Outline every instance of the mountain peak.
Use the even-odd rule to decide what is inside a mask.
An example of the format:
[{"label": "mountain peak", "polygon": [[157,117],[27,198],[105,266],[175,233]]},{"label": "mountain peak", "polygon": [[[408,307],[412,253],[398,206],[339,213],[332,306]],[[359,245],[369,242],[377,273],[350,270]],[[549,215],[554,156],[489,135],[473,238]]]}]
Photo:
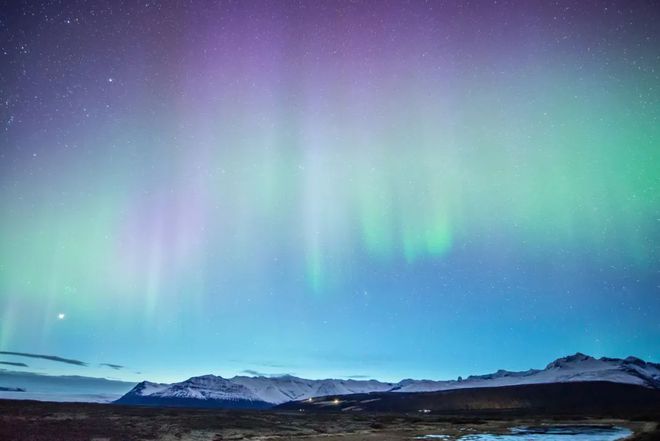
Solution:
[{"label": "mountain peak", "polygon": [[624,359],[624,362],[631,364],[634,364],[640,366],[645,366],[647,363],[643,360],[637,357],[633,356],[629,356]]},{"label": "mountain peak", "polygon": [[546,367],[546,369],[560,368],[568,364],[576,363],[595,360],[595,358],[591,356],[584,354],[580,352],[576,352],[575,354],[564,357],[559,358],[550,363]]},{"label": "mountain peak", "polygon": [[211,374],[205,374],[207,375],[195,376],[190,378],[186,381],[205,380],[203,381],[214,380],[224,380],[224,378],[220,376],[218,376]]},{"label": "mountain peak", "polygon": [[129,393],[132,393],[136,395],[149,395],[159,391],[169,386],[166,384],[147,381],[142,381],[135,386]]}]

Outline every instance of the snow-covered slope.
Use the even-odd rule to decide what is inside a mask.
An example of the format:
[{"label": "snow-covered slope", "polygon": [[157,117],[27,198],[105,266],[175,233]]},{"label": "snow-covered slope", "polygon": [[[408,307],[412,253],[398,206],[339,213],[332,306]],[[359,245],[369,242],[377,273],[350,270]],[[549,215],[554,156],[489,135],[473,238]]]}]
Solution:
[{"label": "snow-covered slope", "polygon": [[154,394],[161,391],[169,386],[169,384],[161,383],[155,383],[147,381],[143,381],[135,386],[129,393],[139,396],[146,396]]},{"label": "snow-covered slope", "polygon": [[169,385],[142,382],[117,402],[126,404],[183,405],[210,405],[214,407],[266,407],[287,402],[325,396],[378,392],[422,392],[481,387],[493,387],[528,384],[601,381],[634,384],[660,389],[660,364],[649,363],[634,357],[624,359],[604,358],[597,359],[578,353],[574,355],[555,360],[542,370],[533,369],[519,372],[500,370],[491,374],[470,376],[463,380],[440,381],[407,379],[396,383],[387,383],[374,380],[342,380],[338,379],[310,380],[287,375],[275,377],[258,377],[238,376],[228,379],[212,375],[191,378],[185,381]]},{"label": "snow-covered slope", "polygon": [[442,390],[483,387],[491,387],[530,384],[576,382],[593,381],[606,381],[619,383],[634,384],[652,388],[660,388],[660,364],[646,362],[633,356],[625,359],[605,358],[597,359],[587,355],[578,353],[571,356],[560,358],[550,363],[542,370],[532,369],[525,371],[515,372],[500,370],[491,374],[470,376],[463,380],[441,381],[425,381],[405,380],[399,383],[396,391],[403,392],[437,391]]},{"label": "snow-covered slope", "polygon": [[[216,403],[220,408],[222,403],[229,407],[234,407],[235,402],[241,402],[241,407],[246,407],[247,402],[254,403],[256,407],[263,407],[264,402],[270,405],[279,404],[290,401],[301,400],[319,396],[390,391],[395,385],[371,380],[366,381],[350,380],[308,380],[288,375],[276,377],[258,377],[238,376],[228,379],[212,375],[198,377],[193,377],[183,382],[167,385],[145,382],[139,384],[117,402],[127,404],[153,404],[157,405],[178,404],[183,400],[193,400],[198,404],[202,400]],[[175,400],[168,404],[166,400]]]},{"label": "snow-covered slope", "polygon": [[258,397],[250,390],[244,386],[218,376],[210,375],[195,377],[180,383],[175,383],[163,389],[150,394],[151,396],[175,398],[190,398],[204,400],[241,400],[260,401]]},{"label": "snow-covered slope", "polygon": [[140,383],[115,403],[122,404],[153,405],[158,406],[186,407],[254,408],[263,408],[270,407],[273,403],[264,401],[249,389],[243,385],[221,377],[212,375],[203,375],[205,376],[194,377],[182,382],[169,385],[146,382]]}]

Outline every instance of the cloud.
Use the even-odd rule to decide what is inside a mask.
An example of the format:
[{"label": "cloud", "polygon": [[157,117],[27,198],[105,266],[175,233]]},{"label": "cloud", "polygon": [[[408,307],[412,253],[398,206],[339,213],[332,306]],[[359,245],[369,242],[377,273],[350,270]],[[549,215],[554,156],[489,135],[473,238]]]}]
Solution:
[{"label": "cloud", "polygon": [[283,364],[268,362],[263,362],[261,363],[255,363],[256,365],[273,368],[289,368],[292,366]]},{"label": "cloud", "polygon": [[280,369],[292,369],[296,367],[295,365],[284,364],[267,361],[260,361],[241,359],[229,359],[228,362],[236,363],[244,366],[249,365],[269,368]]},{"label": "cloud", "polygon": [[17,356],[41,359],[79,366],[87,366],[88,364],[82,361],[71,359],[64,358],[57,356],[38,354],[18,352],[0,351],[0,354]]},{"label": "cloud", "polygon": [[240,373],[253,376],[268,376],[268,374],[254,370],[248,369],[244,370],[243,369]]},{"label": "cloud", "polygon": [[275,378],[279,377],[292,376],[296,375],[293,373],[279,373],[275,374],[271,373],[266,373],[250,369],[246,369],[241,371],[240,372],[240,373],[252,376],[265,377]]},{"label": "cloud", "polygon": [[12,366],[23,367],[28,367],[28,365],[24,363],[20,362],[1,361],[0,360],[0,364]]},{"label": "cloud", "polygon": [[354,379],[368,379],[373,378],[367,375],[350,375],[345,378]]},{"label": "cloud", "polygon": [[115,370],[119,370],[124,368],[124,366],[115,364],[107,363],[100,363],[100,366],[103,366],[111,368]]}]

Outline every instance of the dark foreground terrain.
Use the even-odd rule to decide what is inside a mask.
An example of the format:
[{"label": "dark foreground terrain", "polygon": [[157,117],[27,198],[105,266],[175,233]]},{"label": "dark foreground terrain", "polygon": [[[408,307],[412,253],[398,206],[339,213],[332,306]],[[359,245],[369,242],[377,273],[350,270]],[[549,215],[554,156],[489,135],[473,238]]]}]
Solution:
[{"label": "dark foreground terrain", "polygon": [[278,406],[279,410],[301,410],[309,412],[337,411],[406,413],[426,409],[435,413],[481,414],[502,415],[508,413],[534,415],[534,416],[566,414],[576,416],[588,416],[593,415],[629,419],[652,414],[656,415],[660,414],[660,389],[652,389],[637,385],[596,381],[584,382],[537,384],[482,388],[468,388],[433,392],[399,393],[390,392],[321,397],[298,402],[289,402]]},{"label": "dark foreground terrain", "polygon": [[66,441],[93,440],[97,441],[164,440],[190,440],[201,441],[251,439],[256,440],[274,439],[371,440],[409,440],[424,434],[442,433],[454,438],[462,435],[480,433],[505,433],[509,428],[524,425],[567,424],[589,424],[626,426],[635,433],[634,439],[641,441],[660,440],[657,415],[631,419],[611,418],[607,419],[582,416],[578,418],[562,415],[536,417],[529,415],[516,415],[510,412],[505,415],[488,414],[470,415],[360,413],[346,412],[252,411],[238,411],[203,409],[168,409],[98,404],[58,403],[0,400],[0,440],[59,440]]}]

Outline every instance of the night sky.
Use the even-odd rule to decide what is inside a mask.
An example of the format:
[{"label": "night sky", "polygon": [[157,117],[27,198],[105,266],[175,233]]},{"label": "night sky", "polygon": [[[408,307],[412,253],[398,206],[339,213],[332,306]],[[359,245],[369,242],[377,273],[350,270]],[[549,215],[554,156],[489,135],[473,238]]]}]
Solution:
[{"label": "night sky", "polygon": [[203,1],[16,1],[1,2],[0,14],[0,351],[48,354],[88,365],[1,354],[0,361],[28,364],[15,370],[172,381],[198,374],[289,373],[307,377],[444,378],[503,369],[541,368],[554,358],[579,351],[596,356],[635,356],[660,362],[660,8],[655,1]]}]

